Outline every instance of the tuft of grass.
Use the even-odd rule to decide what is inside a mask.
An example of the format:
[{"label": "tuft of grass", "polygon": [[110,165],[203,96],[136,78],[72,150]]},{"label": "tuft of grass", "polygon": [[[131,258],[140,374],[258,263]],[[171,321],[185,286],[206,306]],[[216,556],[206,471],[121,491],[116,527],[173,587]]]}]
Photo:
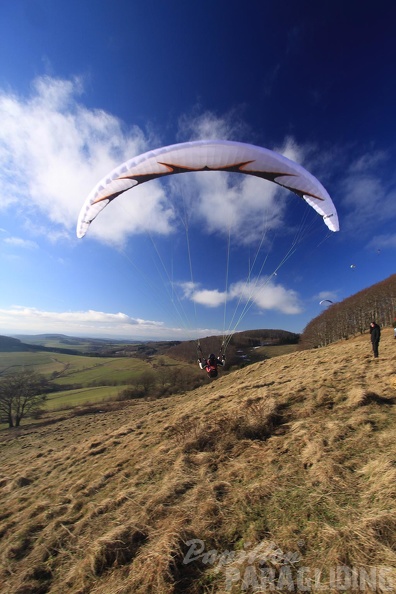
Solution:
[{"label": "tuft of grass", "polygon": [[233,428],[236,435],[239,439],[251,439],[264,440],[269,438],[274,432],[277,427],[283,422],[282,409],[281,405],[272,397],[257,397],[255,398],[248,398],[243,404],[240,412],[234,420]]},{"label": "tuft of grass", "polygon": [[129,564],[134,557],[141,546],[147,539],[147,534],[143,529],[132,526],[118,526],[99,538],[94,544],[91,554],[90,567],[93,575],[99,576],[112,568],[124,565]]}]

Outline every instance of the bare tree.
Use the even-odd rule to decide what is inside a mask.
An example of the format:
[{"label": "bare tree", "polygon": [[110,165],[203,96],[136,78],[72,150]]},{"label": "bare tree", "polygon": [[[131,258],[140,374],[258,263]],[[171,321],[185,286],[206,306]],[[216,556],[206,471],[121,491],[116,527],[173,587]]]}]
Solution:
[{"label": "bare tree", "polygon": [[39,410],[46,398],[45,392],[48,387],[48,382],[45,377],[40,375],[34,371],[26,369],[2,377],[0,381],[0,416],[6,420],[10,428],[19,426],[23,418]]},{"label": "bare tree", "polygon": [[150,393],[150,391],[152,391],[156,384],[156,375],[154,372],[150,371],[145,371],[140,375],[139,380],[139,384],[142,385],[144,392],[146,395]]}]

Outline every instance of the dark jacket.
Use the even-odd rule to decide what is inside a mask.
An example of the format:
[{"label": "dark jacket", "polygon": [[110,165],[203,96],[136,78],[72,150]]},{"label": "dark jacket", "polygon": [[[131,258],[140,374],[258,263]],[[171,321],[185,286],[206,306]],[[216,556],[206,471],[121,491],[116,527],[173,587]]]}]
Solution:
[{"label": "dark jacket", "polygon": [[370,324],[371,343],[377,343],[380,341],[381,331],[380,326],[374,322]]}]

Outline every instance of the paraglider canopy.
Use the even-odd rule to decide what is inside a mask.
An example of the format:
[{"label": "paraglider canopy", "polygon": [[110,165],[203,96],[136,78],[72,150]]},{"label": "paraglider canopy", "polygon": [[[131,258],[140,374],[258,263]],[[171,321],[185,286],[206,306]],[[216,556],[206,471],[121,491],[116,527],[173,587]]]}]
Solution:
[{"label": "paraglider canopy", "polygon": [[86,233],[90,224],[105,207],[109,203],[125,191],[145,182],[162,177],[186,172],[215,171],[236,172],[266,179],[290,190],[302,198],[323,217],[324,222],[331,231],[339,231],[339,226],[337,212],[328,192],[316,178],[300,165],[285,157],[268,149],[248,144],[223,140],[202,140],[162,147],[135,157],[121,164],[102,179],[93,189],[87,198],[81,210],[76,229],[77,237],[82,238]]},{"label": "paraglider canopy", "polygon": [[[304,227],[308,218],[305,211],[301,221],[293,220],[291,226],[284,225],[279,213],[288,215],[294,211],[293,200],[283,200],[282,192],[276,193],[273,184],[289,190],[307,203],[310,208],[304,210],[321,216],[328,230],[335,232],[339,230],[337,211],[328,193],[319,180],[299,164],[269,149],[248,144],[224,140],[201,140],[162,147],[139,155],[119,165],[104,177],[92,190],[86,199],[79,214],[76,231],[78,239],[84,237],[91,223],[108,204],[120,196],[120,207],[126,206],[124,200],[131,200],[127,204],[131,218],[127,217],[121,221],[140,221],[141,225],[136,224],[132,233],[138,234],[141,228],[150,236],[158,272],[171,305],[181,322],[189,325],[187,305],[192,304],[192,317],[197,318],[197,307],[213,308],[223,304],[223,354],[232,335],[253,304],[261,308],[277,307],[271,302],[267,306],[265,288],[272,285],[279,269],[294,252],[302,239]],[[217,211],[211,204],[209,199],[201,203],[194,199],[186,200],[182,192],[169,192],[170,200],[147,200],[139,212],[139,192],[126,192],[148,181],[190,172],[216,172],[243,174],[240,186],[236,183],[235,188],[245,187],[248,201],[239,200],[239,191],[234,191],[232,199],[226,192],[218,191]],[[151,220],[165,222],[176,220],[172,230],[185,233],[186,251],[185,267],[179,264],[180,249],[174,266],[172,251],[170,264],[165,261],[153,235],[167,232],[171,226],[157,226],[152,234]],[[203,266],[199,235],[215,235],[217,230],[223,241],[228,237],[224,250],[224,291],[218,288],[219,276],[217,263],[220,257],[216,251],[216,266],[211,266],[211,261]],[[231,237],[237,244],[254,246],[251,259],[249,254],[246,278],[241,279],[228,266],[233,255]],[[269,255],[274,239],[265,234],[272,229],[279,230],[285,237],[281,258],[274,263]],[[271,201],[255,187],[262,183],[253,183],[257,177],[267,181],[274,194]],[[145,268],[138,259],[133,266],[150,284],[150,296],[155,293],[151,276],[145,274]],[[193,271],[193,251],[194,247],[199,253],[197,269]],[[291,313],[299,309],[294,305],[287,304],[287,312]],[[236,307],[231,312],[227,307],[229,301],[234,301]],[[202,285],[211,276],[212,284],[210,288]],[[263,275],[264,265],[271,266],[269,274]],[[165,241],[158,241],[168,257]],[[262,258],[262,251],[268,246],[269,252]],[[190,279],[185,281],[185,272],[188,268]],[[169,182],[168,189],[178,185]],[[249,228],[249,233],[243,234],[241,230]],[[111,239],[118,239],[111,230]],[[160,203],[163,210],[155,210]],[[202,328],[208,328],[206,319]],[[190,242],[190,229],[194,240]],[[325,227],[319,223],[320,232]],[[238,262],[242,259],[238,251]],[[210,176],[201,175],[209,180]],[[140,250],[145,257],[146,251]]]}]

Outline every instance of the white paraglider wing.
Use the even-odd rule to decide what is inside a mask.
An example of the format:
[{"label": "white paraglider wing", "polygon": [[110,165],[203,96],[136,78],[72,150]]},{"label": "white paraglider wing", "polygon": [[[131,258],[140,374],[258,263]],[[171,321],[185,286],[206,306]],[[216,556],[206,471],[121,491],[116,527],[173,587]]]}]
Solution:
[{"label": "white paraglider wing", "polygon": [[219,140],[203,140],[167,146],[136,156],[117,167],[99,182],[93,189],[87,198],[80,212],[76,230],[78,238],[82,238],[86,233],[90,224],[107,204],[121,194],[139,184],[161,177],[184,172],[211,171],[237,172],[255,176],[271,181],[292,191],[303,199],[322,216],[327,227],[332,231],[339,231],[339,224],[336,209],[327,191],[317,179],[300,165],[281,155],[265,148],[243,143]]}]

